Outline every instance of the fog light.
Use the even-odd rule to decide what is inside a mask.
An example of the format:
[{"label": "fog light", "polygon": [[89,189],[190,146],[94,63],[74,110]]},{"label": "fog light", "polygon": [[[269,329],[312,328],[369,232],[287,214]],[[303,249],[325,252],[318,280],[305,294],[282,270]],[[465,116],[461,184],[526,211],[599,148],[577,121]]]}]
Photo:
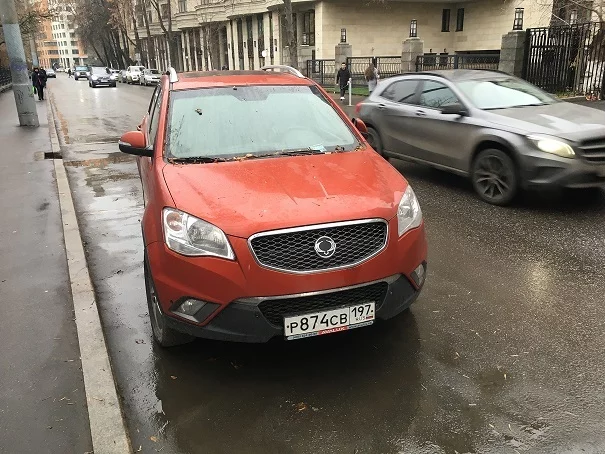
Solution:
[{"label": "fog light", "polygon": [[206,304],[205,302],[193,299],[188,299],[181,303],[180,306],[175,311],[185,315],[193,316]]},{"label": "fog light", "polygon": [[414,281],[418,287],[422,287],[424,283],[426,274],[426,263],[423,263],[417,267],[413,272],[411,276]]}]

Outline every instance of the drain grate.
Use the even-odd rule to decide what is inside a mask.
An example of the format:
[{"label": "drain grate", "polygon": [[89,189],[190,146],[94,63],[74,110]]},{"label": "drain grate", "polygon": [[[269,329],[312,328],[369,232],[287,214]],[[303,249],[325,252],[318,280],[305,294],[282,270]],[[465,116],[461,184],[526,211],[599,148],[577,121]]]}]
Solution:
[{"label": "drain grate", "polygon": [[44,155],[44,159],[59,160],[63,159],[62,158],[62,154],[58,152],[45,152]]}]

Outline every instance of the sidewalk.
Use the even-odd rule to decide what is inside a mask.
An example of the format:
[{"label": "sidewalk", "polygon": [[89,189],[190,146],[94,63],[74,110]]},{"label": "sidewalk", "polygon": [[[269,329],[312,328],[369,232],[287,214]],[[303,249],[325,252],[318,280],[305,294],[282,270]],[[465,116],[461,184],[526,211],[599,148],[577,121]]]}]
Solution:
[{"label": "sidewalk", "polygon": [[51,151],[47,118],[47,101],[36,102],[41,127],[34,129],[20,128],[12,91],[0,95],[0,139],[2,154],[0,169],[0,257],[0,384],[0,453],[66,453],[83,454],[92,451],[92,446],[76,328],[71,298],[57,189],[55,179],[53,161],[41,159],[43,153]]}]

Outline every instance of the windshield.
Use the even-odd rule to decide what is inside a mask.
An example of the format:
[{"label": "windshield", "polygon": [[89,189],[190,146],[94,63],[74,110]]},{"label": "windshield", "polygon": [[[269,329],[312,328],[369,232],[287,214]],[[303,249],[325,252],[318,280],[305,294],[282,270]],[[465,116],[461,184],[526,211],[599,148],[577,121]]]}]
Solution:
[{"label": "windshield", "polygon": [[157,75],[161,74],[160,73],[160,71],[156,69],[151,69],[150,68],[149,73]]},{"label": "windshield", "polygon": [[107,74],[111,73],[105,68],[101,67],[92,67],[91,69],[91,73],[99,75]]},{"label": "windshield", "polygon": [[76,70],[79,71],[87,71],[88,69],[88,67],[84,66],[76,66]]},{"label": "windshield", "polygon": [[526,82],[516,78],[496,78],[491,80],[487,79],[463,81],[457,84],[459,88],[471,101],[477,108],[485,110],[548,104],[558,102],[555,98],[536,87]]},{"label": "windshield", "polygon": [[311,150],[319,152],[349,150],[359,145],[351,130],[315,86],[242,86],[236,87],[200,89],[175,92],[171,93],[170,118],[168,133],[168,155],[175,158],[214,157],[226,158],[251,155],[261,155],[293,150]]}]

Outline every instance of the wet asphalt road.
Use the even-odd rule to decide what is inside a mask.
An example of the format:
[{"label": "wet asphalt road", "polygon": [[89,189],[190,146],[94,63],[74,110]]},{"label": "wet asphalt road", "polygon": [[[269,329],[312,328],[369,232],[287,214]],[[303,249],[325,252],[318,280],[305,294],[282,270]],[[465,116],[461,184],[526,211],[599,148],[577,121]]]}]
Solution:
[{"label": "wet asphalt road", "polygon": [[428,281],[412,312],[388,323],[333,336],[293,342],[277,341],[264,345],[242,345],[200,341],[164,352],[152,344],[144,292],[140,230],[142,199],[134,160],[118,153],[116,142],[122,132],[135,128],[147,107],[153,89],[135,86],[93,89],[60,75],[51,85],[51,99],[58,109],[63,151],[74,194],[105,330],[134,449],[149,453],[318,453],[469,453],[474,452],[605,453],[605,383],[603,379],[605,336],[605,194],[591,192],[523,196],[513,208],[495,208],[477,200],[466,180],[419,166],[393,162],[413,184],[425,214],[430,251]]}]

